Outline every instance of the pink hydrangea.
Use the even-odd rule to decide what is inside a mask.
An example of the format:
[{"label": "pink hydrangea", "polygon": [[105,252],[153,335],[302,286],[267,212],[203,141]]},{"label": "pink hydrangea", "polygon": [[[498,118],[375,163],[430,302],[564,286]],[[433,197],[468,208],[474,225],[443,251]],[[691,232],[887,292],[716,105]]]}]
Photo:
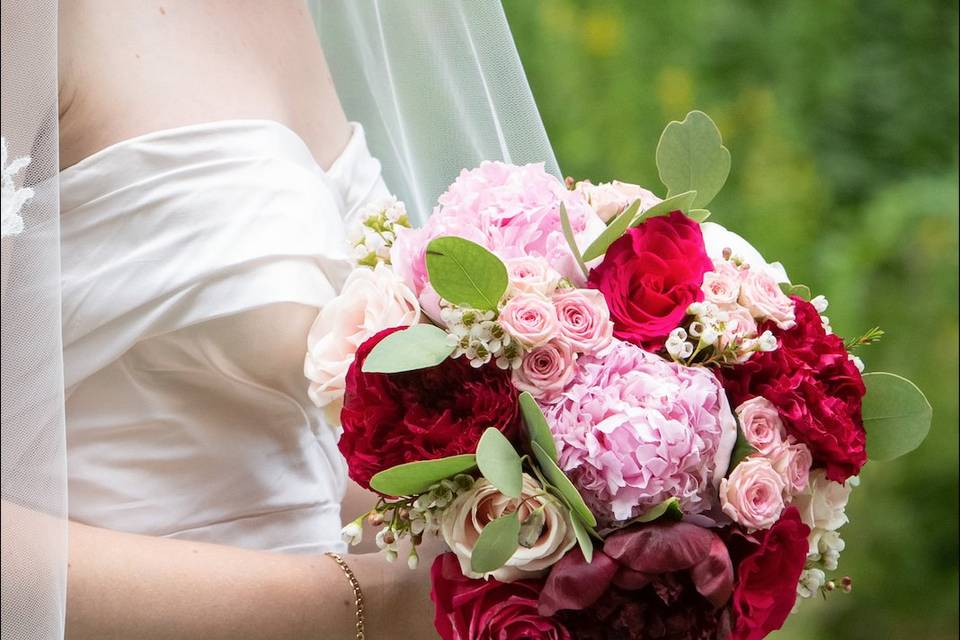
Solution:
[{"label": "pink hydrangea", "polygon": [[423,301],[424,290],[431,296],[425,263],[425,247],[433,238],[449,235],[465,238],[481,244],[503,259],[531,256],[544,258],[553,269],[578,284],[583,284],[583,277],[570,252],[562,232],[559,212],[561,203],[565,204],[577,242],[583,248],[604,230],[604,224],[580,194],[568,190],[562,181],[546,172],[542,163],[519,166],[496,162],[483,162],[477,169],[462,171],[459,177],[439,199],[439,205],[423,227],[418,229],[400,229],[391,251],[391,261],[395,271],[421,298],[425,310],[430,313],[432,304]]},{"label": "pink hydrangea", "polygon": [[541,404],[558,444],[560,466],[571,477],[598,518],[605,523],[629,519],[670,497],[677,497],[685,514],[702,514],[717,507],[717,488],[728,467],[737,432],[736,422],[722,387],[711,372],[703,368],[692,368],[669,362],[628,343],[614,340],[610,347],[595,356],[582,356],[576,363],[574,378],[557,398]]}]

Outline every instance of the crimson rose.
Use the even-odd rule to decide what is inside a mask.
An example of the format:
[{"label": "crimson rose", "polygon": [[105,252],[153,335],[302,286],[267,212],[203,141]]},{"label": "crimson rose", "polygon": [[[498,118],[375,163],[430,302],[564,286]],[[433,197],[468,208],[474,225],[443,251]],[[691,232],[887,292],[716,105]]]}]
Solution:
[{"label": "crimson rose", "polygon": [[542,616],[536,611],[542,581],[526,580],[504,583],[494,580],[474,580],[464,577],[455,554],[446,553],[436,558],[431,569],[432,588],[431,597],[435,605],[435,627],[443,640],[517,640],[522,639],[571,640],[568,630],[551,618]]},{"label": "crimson rose", "polygon": [[396,327],[379,332],[361,345],[346,375],[344,406],[340,416],[344,430],[338,446],[348,462],[349,476],[362,486],[369,487],[369,479],[378,472],[400,464],[473,452],[484,430],[492,425],[510,438],[516,437],[519,427],[517,392],[511,383],[511,374],[493,365],[473,368],[467,358],[448,359],[436,367],[394,374],[363,373],[362,366],[368,354],[380,340],[403,327]]},{"label": "crimson rose", "polygon": [[798,510],[791,506],[783,514],[780,520],[765,532],[758,532],[754,535],[760,538],[759,547],[739,563],[737,585],[732,598],[732,603],[735,619],[732,640],[759,640],[781,627],[795,603],[797,585],[807,556],[809,528],[801,521]]},{"label": "crimson rose", "polygon": [[843,483],[848,477],[858,474],[866,459],[866,439],[861,410],[865,387],[860,373],[851,360],[841,338],[825,332],[819,314],[811,303],[794,296],[796,326],[784,332],[768,321],[758,331],[770,330],[778,339],[778,348],[772,352],[756,353],[742,365],[718,369],[716,373],[731,396],[734,407],[755,396],[763,396],[776,406],[789,432],[810,449],[816,467],[825,467],[828,479]]},{"label": "crimson rose", "polygon": [[600,290],[606,300],[614,326],[614,336],[650,351],[660,350],[671,330],[680,325],[690,304],[703,299],[702,285],[704,273],[714,268],[707,255],[699,224],[677,210],[666,216],[654,217],[629,230],[609,247],[602,262],[589,273],[588,286]]}]

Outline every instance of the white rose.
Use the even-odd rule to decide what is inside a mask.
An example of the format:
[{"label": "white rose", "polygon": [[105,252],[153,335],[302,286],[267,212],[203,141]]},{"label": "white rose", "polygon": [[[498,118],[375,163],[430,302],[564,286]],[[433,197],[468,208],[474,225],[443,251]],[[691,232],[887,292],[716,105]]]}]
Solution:
[{"label": "white rose", "polygon": [[576,184],[575,190],[583,196],[602,220],[608,223],[637,200],[641,201],[640,210],[644,211],[659,203],[662,200],[650,191],[637,185],[618,181],[594,185],[587,179]]},{"label": "white rose", "polygon": [[374,269],[360,268],[353,271],[347,279],[340,294],[322,308],[308,334],[308,350],[303,371],[310,381],[309,396],[318,407],[324,408],[329,422],[339,425],[339,412],[345,387],[346,374],[359,346],[379,331],[391,327],[416,324],[420,319],[420,307],[412,290],[385,264],[378,263]]},{"label": "white rose", "polygon": [[792,504],[798,508],[802,520],[810,529],[810,554],[819,554],[819,544],[822,537],[828,532],[835,531],[848,521],[845,510],[853,484],[849,482],[842,484],[827,479],[823,468],[810,472],[807,488],[793,498]]},{"label": "white rose", "polygon": [[[520,500],[504,496],[484,478],[478,479],[471,489],[459,495],[443,513],[441,521],[441,534],[445,542],[457,556],[464,576],[475,579],[492,577],[502,582],[510,582],[520,579],[541,577],[572,548],[576,541],[575,534],[568,511],[557,503],[554,498],[546,494],[537,481],[524,473]],[[518,503],[521,524],[521,544],[504,566],[487,574],[478,574],[471,570],[472,551],[481,531],[487,523],[514,510]]]},{"label": "white rose", "polygon": [[718,224],[710,222],[705,222],[700,225],[708,256],[714,261],[722,261],[724,249],[729,248],[734,256],[739,258],[753,269],[762,271],[768,274],[778,283],[790,283],[784,268],[779,262],[767,263],[759,251],[739,235],[730,231]]}]

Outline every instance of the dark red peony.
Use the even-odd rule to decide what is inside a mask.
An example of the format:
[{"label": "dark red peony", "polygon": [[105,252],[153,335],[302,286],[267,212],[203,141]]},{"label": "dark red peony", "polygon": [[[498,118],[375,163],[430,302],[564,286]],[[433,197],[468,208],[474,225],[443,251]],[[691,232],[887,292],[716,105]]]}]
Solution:
[{"label": "dark red peony", "polygon": [[776,629],[780,629],[793,607],[797,596],[796,589],[807,556],[809,528],[801,521],[798,510],[793,506],[785,511],[780,520],[767,531],[754,534],[759,540],[759,546],[742,560],[737,567],[738,580],[732,601],[734,616],[734,629],[730,640],[760,640]]},{"label": "dark red peony", "polygon": [[725,640],[730,632],[730,613],[728,605],[733,589],[733,564],[723,541],[715,532],[687,523],[660,523],[622,530],[609,536],[601,549],[595,549],[592,561],[588,563],[577,547],[552,567],[540,597],[540,612],[545,615],[556,615],[578,639],[597,640],[616,638],[635,640],[658,638],[665,640]]},{"label": "dark red peony", "polygon": [[431,569],[432,586],[431,597],[435,605],[435,627],[443,640],[517,640],[521,639],[570,640],[570,633],[555,620],[539,615],[537,605],[542,582],[528,579],[505,584],[493,579],[484,581],[468,579],[461,572],[459,562],[454,553],[445,553],[435,560]]},{"label": "dark red peony", "polygon": [[785,331],[768,322],[760,327],[760,331],[769,329],[778,338],[778,348],[772,352],[756,353],[744,364],[715,371],[736,405],[755,396],[763,396],[776,406],[789,432],[810,449],[816,467],[825,467],[828,479],[841,482],[858,473],[866,461],[866,434],[863,426],[861,408],[865,387],[860,373],[849,358],[841,337],[824,332],[819,314],[810,303],[794,296],[796,327]]},{"label": "dark red peony", "polygon": [[690,304],[704,299],[701,288],[704,273],[714,268],[707,255],[699,224],[676,210],[667,216],[654,217],[631,229],[608,248],[602,263],[589,273],[588,285],[601,291],[608,305],[613,322],[615,336],[650,351],[659,350],[672,330],[680,325]]},{"label": "dark red peony", "polygon": [[510,373],[493,365],[473,368],[466,358],[449,359],[432,368],[394,374],[363,373],[361,367],[368,354],[381,339],[404,327],[396,327],[379,332],[361,345],[347,374],[341,422],[344,430],[338,446],[348,462],[350,477],[362,486],[369,487],[369,479],[378,472],[400,464],[473,452],[484,430],[493,425],[512,439],[518,434],[520,421],[516,389],[512,386]]}]

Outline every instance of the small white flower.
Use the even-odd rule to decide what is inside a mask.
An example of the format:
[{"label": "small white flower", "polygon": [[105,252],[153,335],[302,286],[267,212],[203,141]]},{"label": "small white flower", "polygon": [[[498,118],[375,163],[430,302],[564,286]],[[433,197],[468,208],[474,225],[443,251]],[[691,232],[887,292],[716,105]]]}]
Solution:
[{"label": "small white flower", "polygon": [[703,313],[704,307],[703,303],[696,302],[689,305],[686,311],[687,315],[699,316]]},{"label": "small white flower", "polygon": [[682,327],[678,327],[669,333],[669,338],[674,339],[680,342],[687,340],[687,333]]},{"label": "small white flower", "polygon": [[700,337],[700,344],[705,345],[713,345],[717,342],[719,335],[716,329],[711,325],[705,325]]},{"label": "small white flower", "polygon": [[817,568],[805,569],[802,573],[798,585],[797,592],[799,597],[806,599],[810,598],[817,594],[826,581],[826,577],[823,571]]},{"label": "small white flower", "polygon": [[349,523],[341,529],[341,537],[344,542],[350,546],[358,545],[362,540],[363,535],[362,518]]},{"label": "small white flower", "polygon": [[416,550],[416,547],[412,547],[407,559],[407,565],[410,570],[414,570],[418,567],[419,563],[419,557]]},{"label": "small white flower", "polygon": [[822,295],[818,295],[809,301],[815,309],[819,314],[823,314],[827,309],[829,304],[827,298]]},{"label": "small white flower", "polygon": [[694,321],[689,326],[689,335],[696,338],[700,336],[704,329],[704,324],[698,321]]},{"label": "small white flower", "polygon": [[692,344],[688,342],[684,342],[681,349],[680,354],[681,359],[685,359],[690,358],[693,354],[694,348]]},{"label": "small white flower", "polygon": [[865,365],[862,359],[857,356],[852,354],[848,354],[849,359],[852,361],[858,370],[861,374],[865,369]]},{"label": "small white flower", "polygon": [[21,208],[35,195],[32,188],[17,188],[13,176],[32,162],[30,157],[15,158],[8,166],[7,161],[8,154],[5,138],[0,137],[0,237],[6,237],[21,233],[23,229],[23,220],[20,214]]},{"label": "small white flower", "polygon": [[776,350],[777,346],[777,341],[775,336],[768,330],[767,330],[758,338],[757,343],[760,351],[767,352]]},{"label": "small white flower", "polygon": [[829,318],[824,315],[820,316],[822,327],[826,334],[829,335],[833,333]]}]

